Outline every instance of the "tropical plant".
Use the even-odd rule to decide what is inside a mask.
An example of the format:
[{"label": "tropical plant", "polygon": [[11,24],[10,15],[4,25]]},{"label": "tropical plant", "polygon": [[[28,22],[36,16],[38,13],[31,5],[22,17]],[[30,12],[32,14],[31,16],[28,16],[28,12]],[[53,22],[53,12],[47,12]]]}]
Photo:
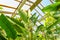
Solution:
[{"label": "tropical plant", "polygon": [[[50,5],[49,5],[41,10],[44,12],[45,12],[44,18],[45,17],[46,17],[43,21],[42,19],[43,22],[44,23],[38,26],[37,27],[36,25],[37,20],[38,21],[39,14],[37,17],[36,14],[35,12],[34,14],[30,16],[30,13],[23,10],[18,10],[18,14],[20,17],[21,18],[16,17],[18,18],[12,17],[14,18],[7,16],[6,16],[2,13],[1,12],[0,19],[0,40],[57,40],[59,39],[56,39],[60,37],[60,2],[55,2],[57,3],[54,3]],[[37,29],[34,30],[35,25],[37,28]],[[1,10],[3,8],[1,7],[0,7]],[[60,0],[58,0],[58,1],[59,1]]]},{"label": "tropical plant", "polygon": [[[56,2],[54,3],[50,5],[49,5],[43,9],[42,10],[44,13],[45,11],[45,17],[46,17],[44,21],[44,24],[45,30],[44,30],[46,34],[45,33],[46,37],[46,40],[58,40],[58,39],[60,36],[60,31],[59,33],[60,29],[60,2]],[[59,1],[60,0],[58,0],[58,1]]]},{"label": "tropical plant", "polygon": [[[19,14],[20,18],[16,18],[14,17],[13,19],[12,17],[6,16],[3,13],[0,16],[0,28],[2,32],[1,32],[1,35],[3,35],[1,39],[2,40],[2,38],[5,38],[6,40],[10,40],[13,39],[13,40],[17,40],[17,37],[19,40],[32,40],[34,38],[32,37],[33,36],[33,28],[32,27],[35,25],[38,17],[38,16],[36,16],[36,14],[33,14],[30,18],[28,12],[25,12],[21,10],[18,11],[18,14]],[[3,32],[3,34],[2,33]],[[18,37],[20,37],[18,38]],[[4,37],[3,37],[4,36]],[[19,39],[20,38],[20,39]]]}]

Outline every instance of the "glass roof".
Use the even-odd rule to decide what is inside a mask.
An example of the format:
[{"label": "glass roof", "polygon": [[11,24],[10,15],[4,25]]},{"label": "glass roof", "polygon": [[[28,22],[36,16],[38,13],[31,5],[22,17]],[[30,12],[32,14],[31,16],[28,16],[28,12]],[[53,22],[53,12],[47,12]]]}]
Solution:
[{"label": "glass roof", "polygon": [[[41,15],[42,16],[44,16],[44,13],[40,10],[47,6],[51,4],[51,1],[49,0],[41,0],[43,1],[36,6],[36,7],[31,13],[38,13],[39,12]],[[40,14],[38,14],[38,15],[39,15]],[[38,12],[37,12],[37,11],[38,11]]]},{"label": "glass roof", "polygon": [[[31,14],[34,13],[32,14],[37,13],[38,16],[39,14],[39,16],[38,20],[42,20],[41,19],[44,15],[43,11],[40,9],[42,9],[47,6],[51,4],[52,4],[51,0],[42,0],[42,2],[38,4],[35,8],[31,13]],[[43,24],[43,22],[38,22],[35,24],[38,26],[37,24]]]},{"label": "glass roof", "polygon": [[[0,6],[3,6],[3,9],[4,11],[12,11],[13,13],[14,9],[16,9],[21,2],[22,0],[6,0],[4,1],[4,0],[0,0]],[[25,3],[24,6],[22,7],[22,9],[27,10],[30,8],[30,6],[32,6],[32,3],[34,3],[36,0],[30,0],[30,1],[28,1]],[[33,2],[31,3],[31,2]]]},{"label": "glass roof", "polygon": [[[4,7],[3,8],[2,12],[3,11],[10,12],[14,12],[17,8],[22,2],[24,0],[0,0],[0,6]],[[42,9],[46,6],[52,3],[51,0],[42,0],[35,8],[31,13],[33,13],[31,14],[37,13],[37,15],[44,16],[44,13],[40,10]],[[29,9],[33,4],[34,2],[35,4],[36,0],[27,0],[23,6],[22,7],[23,10],[29,10]]]},{"label": "glass roof", "polygon": [[[14,9],[16,9],[21,2],[23,0],[7,0],[3,1],[5,0],[0,0],[0,6],[3,6],[3,10],[6,11],[12,11],[13,13]],[[30,8],[30,5],[31,7],[36,0],[30,0],[26,2],[22,8],[22,9],[27,10]],[[52,3],[48,0],[42,0],[41,4],[45,7],[46,6]],[[40,6],[42,9],[42,6],[41,5],[37,5]],[[8,8],[7,9],[7,7],[8,7]]]},{"label": "glass roof", "polygon": [[0,0],[0,5],[4,5],[9,6],[16,8],[17,7],[19,3],[13,0],[7,0],[3,1],[5,0]]},{"label": "glass roof", "polygon": [[[31,11],[31,14],[37,13],[36,16],[38,16],[39,14],[38,20],[42,20],[41,19],[44,15],[44,14],[41,9],[42,9],[48,5],[52,4],[54,2],[51,0],[42,0],[38,5],[34,4],[37,0],[27,0],[24,4],[23,6],[22,3],[23,5],[23,0],[0,0],[0,6],[4,7],[3,8],[3,9],[4,10],[0,11],[1,12],[7,13],[4,15],[12,16],[13,13],[17,10],[19,6],[22,5],[22,6],[21,9],[26,10],[26,11],[30,9],[30,8],[34,6],[36,7]],[[39,26],[37,24],[39,24],[39,25],[44,23],[42,22],[37,21],[37,22],[36,25]],[[18,15],[15,16],[20,17]],[[26,0],[24,0],[24,1],[25,1]],[[38,0],[38,1],[39,1],[40,0]],[[37,6],[35,6],[35,5],[36,5]]]}]

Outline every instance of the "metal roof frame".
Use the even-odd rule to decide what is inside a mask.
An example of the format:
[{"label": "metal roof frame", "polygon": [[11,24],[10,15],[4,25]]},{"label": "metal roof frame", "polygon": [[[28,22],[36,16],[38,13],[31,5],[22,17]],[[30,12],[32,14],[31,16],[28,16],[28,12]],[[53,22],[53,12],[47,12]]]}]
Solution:
[{"label": "metal roof frame", "polygon": [[[29,6],[31,6],[31,7],[34,6],[35,3],[37,3],[36,6],[37,6],[37,4],[40,4],[36,2],[39,2],[39,0],[36,1],[34,4],[32,1],[29,0],[23,0],[23,1],[14,0],[16,1],[19,2],[19,6],[17,6],[17,8],[1,4],[0,4],[0,6],[7,7],[7,8],[11,8],[17,10],[17,9],[21,9],[24,4]],[[25,4],[26,2],[27,1],[33,4],[32,6],[28,4]],[[20,4],[20,3],[22,3]],[[34,10],[32,9],[32,10]],[[20,6],[20,7],[19,6]],[[30,8],[31,9],[31,8]],[[5,11],[4,12],[5,12]]]},{"label": "metal roof frame", "polygon": [[[16,15],[18,15],[16,12],[16,11],[21,9],[24,5],[24,4],[30,6],[30,7],[31,12],[34,8],[35,10],[42,18],[41,18],[37,21],[41,24],[40,22],[47,17],[41,15],[35,8],[37,6],[40,10],[41,8],[37,5],[40,4],[44,9],[44,7],[40,2],[43,0],[37,0],[35,3],[29,0],[25,0],[21,1],[16,0],[14,1],[19,2],[19,6],[18,4],[17,8],[5,5],[1,4],[0,5],[1,6],[14,9],[16,10],[13,12],[4,11],[0,11],[0,13],[11,14],[12,14],[12,18],[13,17]],[[26,4],[26,1],[28,1],[28,2],[33,4],[34,5]],[[52,4],[54,0],[50,0],[50,1]],[[21,3],[21,4],[20,5],[20,3]],[[36,26],[37,26],[37,25],[36,24]]]}]

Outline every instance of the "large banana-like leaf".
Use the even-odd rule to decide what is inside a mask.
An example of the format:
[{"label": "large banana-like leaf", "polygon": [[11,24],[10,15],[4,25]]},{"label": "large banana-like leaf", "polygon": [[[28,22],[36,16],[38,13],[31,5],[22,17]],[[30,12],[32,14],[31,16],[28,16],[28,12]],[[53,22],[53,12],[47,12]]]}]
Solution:
[{"label": "large banana-like leaf", "polygon": [[56,2],[60,2],[60,0],[55,0]]},{"label": "large banana-like leaf", "polygon": [[0,34],[0,40],[7,40],[6,37],[5,39],[1,33]]},{"label": "large banana-like leaf", "polygon": [[7,17],[10,22],[11,22],[15,29],[18,33],[22,33],[24,35],[28,34],[26,28],[25,30],[24,24],[13,18]]},{"label": "large banana-like leaf", "polygon": [[56,11],[60,9],[60,2],[56,2],[56,3],[49,5],[46,7],[42,9],[42,11],[47,12]]},{"label": "large banana-like leaf", "polygon": [[17,34],[16,33],[16,32],[11,24],[3,14],[0,16],[0,25],[5,31],[7,35],[7,37],[9,37],[10,39],[10,37],[14,39],[15,39]]},{"label": "large banana-like leaf", "polygon": [[15,22],[17,24],[23,27],[24,27],[24,24],[16,19],[14,18],[8,17],[8,16],[6,17],[13,21],[13,24]]},{"label": "large banana-like leaf", "polygon": [[28,14],[24,12],[20,10],[19,9],[18,13],[24,22],[27,23],[28,22],[28,18],[26,14]]}]

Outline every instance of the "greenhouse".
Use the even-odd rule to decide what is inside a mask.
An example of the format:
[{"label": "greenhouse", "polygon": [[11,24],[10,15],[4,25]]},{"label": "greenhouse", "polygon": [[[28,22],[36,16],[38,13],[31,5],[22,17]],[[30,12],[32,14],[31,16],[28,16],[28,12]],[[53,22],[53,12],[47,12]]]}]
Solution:
[{"label": "greenhouse", "polygon": [[59,15],[60,11],[60,0],[0,0],[0,40],[60,40],[60,13]]}]

